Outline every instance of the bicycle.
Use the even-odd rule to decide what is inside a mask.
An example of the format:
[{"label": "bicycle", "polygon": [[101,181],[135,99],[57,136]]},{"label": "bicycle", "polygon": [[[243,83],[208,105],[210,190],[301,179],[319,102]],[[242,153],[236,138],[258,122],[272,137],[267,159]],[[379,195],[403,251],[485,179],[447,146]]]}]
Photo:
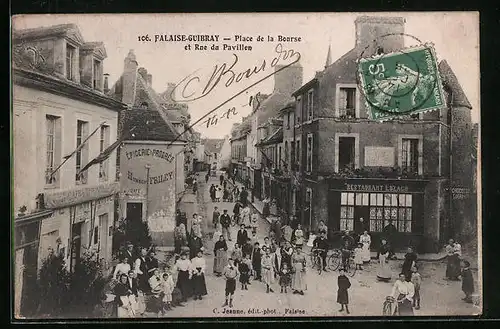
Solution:
[{"label": "bicycle", "polygon": [[323,260],[320,253],[326,251],[322,249],[313,249],[311,253],[311,263],[313,268],[316,267],[319,275],[321,275],[321,274],[323,270]]},{"label": "bicycle", "polygon": [[[338,269],[341,266],[342,262],[342,251],[337,249],[335,249],[331,255],[329,257],[327,261],[327,264],[330,269],[334,271]],[[350,255],[347,261],[347,263],[344,269],[350,277],[354,276],[356,272],[356,265],[354,264],[354,260],[352,255]]]}]

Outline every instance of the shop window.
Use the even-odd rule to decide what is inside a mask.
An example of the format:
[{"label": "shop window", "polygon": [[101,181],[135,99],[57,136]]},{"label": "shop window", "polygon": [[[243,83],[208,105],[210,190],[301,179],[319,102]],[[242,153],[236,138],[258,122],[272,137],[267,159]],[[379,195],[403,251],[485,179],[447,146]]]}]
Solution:
[{"label": "shop window", "polygon": [[[372,193],[370,196],[370,231],[375,232],[382,232],[384,227],[389,223],[390,219],[398,230],[400,232],[412,232],[412,194],[392,194]],[[358,201],[357,197],[356,195],[356,201]]]},{"label": "shop window", "polygon": [[339,170],[348,169],[354,169],[355,165],[355,137],[339,137],[339,150],[338,154],[339,160]]},{"label": "shop window", "polygon": [[354,228],[354,209],[355,193],[350,193],[342,192],[341,195],[340,229],[341,231],[347,230],[352,231]]}]

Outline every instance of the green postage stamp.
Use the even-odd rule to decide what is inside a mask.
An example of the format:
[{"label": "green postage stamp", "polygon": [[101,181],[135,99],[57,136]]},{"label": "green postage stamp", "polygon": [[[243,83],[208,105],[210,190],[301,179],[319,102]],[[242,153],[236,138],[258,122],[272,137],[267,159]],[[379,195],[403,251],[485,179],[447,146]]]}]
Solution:
[{"label": "green postage stamp", "polygon": [[446,104],[434,49],[431,45],[427,44],[417,47],[404,49],[396,52],[375,57],[359,59],[358,66],[359,76],[369,115],[371,119],[382,121],[442,108]]}]

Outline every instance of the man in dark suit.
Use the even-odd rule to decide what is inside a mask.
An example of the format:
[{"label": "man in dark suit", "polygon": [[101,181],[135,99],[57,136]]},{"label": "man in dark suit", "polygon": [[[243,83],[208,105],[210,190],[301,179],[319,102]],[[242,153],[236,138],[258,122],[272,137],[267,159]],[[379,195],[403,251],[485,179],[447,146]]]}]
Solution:
[{"label": "man in dark suit", "polygon": [[137,256],[134,250],[134,246],[132,243],[128,243],[127,246],[126,250],[124,252],[122,257],[126,257],[128,260],[128,264],[132,267],[130,268],[134,268],[134,262],[137,258]]},{"label": "man in dark suit", "polygon": [[128,287],[136,297],[137,299],[138,295],[138,289],[137,280],[135,274],[136,273],[132,270],[131,269],[128,273]]},{"label": "man in dark suit", "polygon": [[237,234],[237,244],[241,246],[244,246],[247,242],[248,238],[248,234],[245,228],[245,224],[241,224],[240,229]]}]

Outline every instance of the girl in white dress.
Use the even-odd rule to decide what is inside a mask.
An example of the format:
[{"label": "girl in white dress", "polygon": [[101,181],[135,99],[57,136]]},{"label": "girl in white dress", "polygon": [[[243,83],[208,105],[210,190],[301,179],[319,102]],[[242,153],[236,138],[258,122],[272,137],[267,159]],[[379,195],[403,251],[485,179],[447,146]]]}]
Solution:
[{"label": "girl in white dress", "polygon": [[363,234],[360,237],[359,241],[362,245],[362,251],[363,249],[362,255],[362,259],[363,263],[369,263],[371,258],[370,248],[371,242],[371,238],[367,231],[365,230]]}]

